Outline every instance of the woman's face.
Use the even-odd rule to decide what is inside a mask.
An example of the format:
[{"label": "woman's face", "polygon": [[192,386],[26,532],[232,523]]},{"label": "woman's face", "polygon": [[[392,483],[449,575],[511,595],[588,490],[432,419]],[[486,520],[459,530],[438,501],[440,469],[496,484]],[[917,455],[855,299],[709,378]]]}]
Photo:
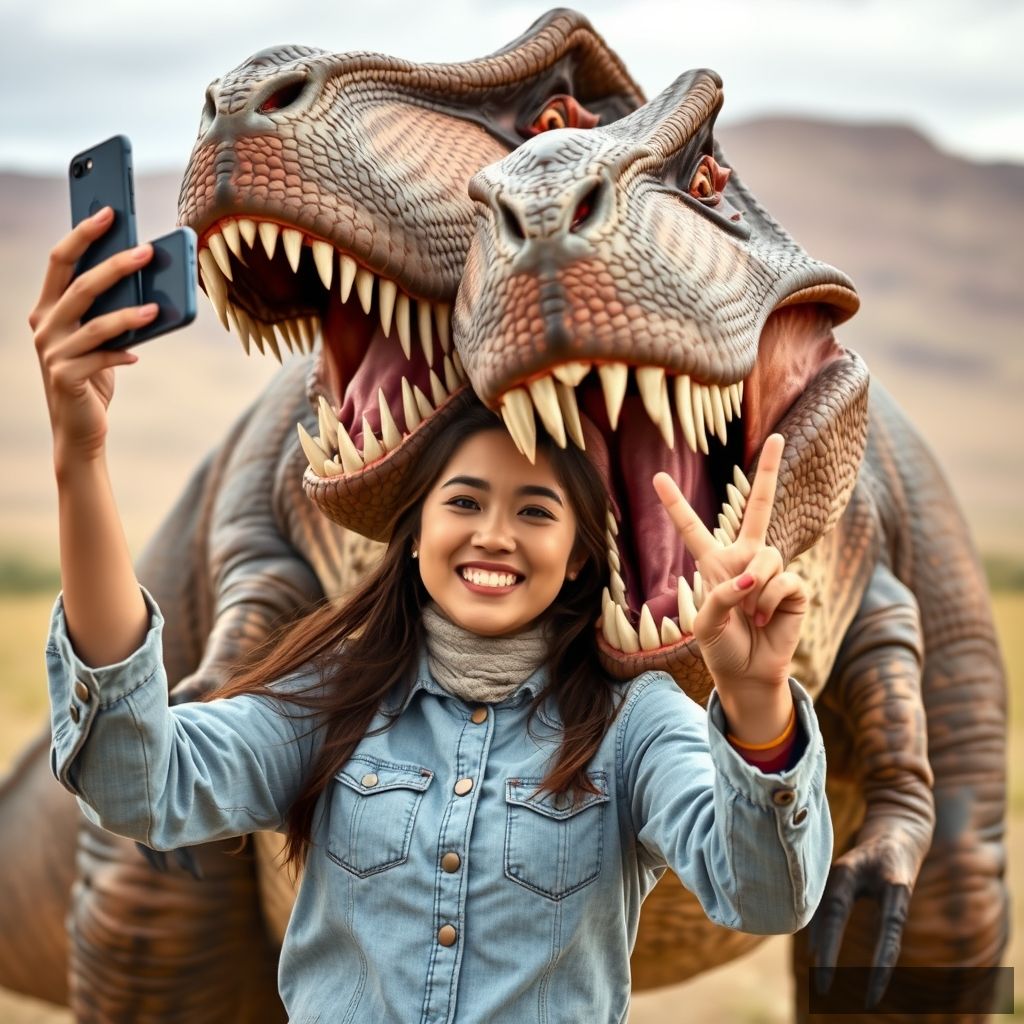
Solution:
[{"label": "woman's face", "polygon": [[505,430],[495,429],[476,433],[460,445],[425,498],[417,546],[420,575],[429,594],[452,621],[480,635],[495,636],[515,633],[530,625],[554,601],[567,575],[580,567],[569,562],[576,535],[576,517],[545,453],[538,451],[535,465],[521,455]]}]

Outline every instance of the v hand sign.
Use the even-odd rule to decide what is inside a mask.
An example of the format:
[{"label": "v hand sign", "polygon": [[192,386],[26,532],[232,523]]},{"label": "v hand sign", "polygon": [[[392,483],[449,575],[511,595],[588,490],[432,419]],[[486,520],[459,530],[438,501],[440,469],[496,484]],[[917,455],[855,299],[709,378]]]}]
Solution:
[{"label": "v hand sign", "polygon": [[765,542],[785,439],[774,433],[765,442],[736,540],[724,545],[710,533],[669,475],[660,472],[653,477],[654,488],[698,566],[705,595],[692,628],[734,734],[748,743],[762,743],[781,733],[789,719],[793,702],[787,684],[788,671],[809,599],[802,578],[785,570],[779,551]]}]

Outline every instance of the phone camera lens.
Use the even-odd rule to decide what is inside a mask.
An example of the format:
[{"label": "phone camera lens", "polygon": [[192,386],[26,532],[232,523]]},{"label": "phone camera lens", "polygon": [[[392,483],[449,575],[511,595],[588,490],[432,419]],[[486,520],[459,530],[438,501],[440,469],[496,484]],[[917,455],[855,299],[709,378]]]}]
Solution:
[{"label": "phone camera lens", "polygon": [[75,160],[72,165],[72,175],[76,178],[80,178],[91,171],[93,166],[93,162],[90,158],[83,160]]}]

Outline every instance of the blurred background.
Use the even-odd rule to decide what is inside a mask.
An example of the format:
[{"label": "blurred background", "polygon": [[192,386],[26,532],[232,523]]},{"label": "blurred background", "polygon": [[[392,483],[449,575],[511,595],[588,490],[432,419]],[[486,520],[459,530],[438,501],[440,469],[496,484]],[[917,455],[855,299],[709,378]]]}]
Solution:
[{"label": "blurred background", "polygon": [[[946,469],[986,564],[1011,683],[1010,884],[1024,869],[1024,715],[1019,697],[1024,681],[1024,399],[1024,290],[1024,73],[1019,57],[1024,7],[1012,0],[883,3],[876,0],[719,0],[714,4],[593,0],[579,5],[651,97],[685,69],[707,65],[724,76],[726,99],[718,134],[728,161],[777,219],[815,256],[850,273],[862,297],[862,309],[839,333],[901,403]],[[133,139],[141,239],[173,228],[181,176],[194,140],[207,83],[258,50],[279,43],[301,43],[333,50],[374,50],[422,61],[466,60],[494,51],[525,31],[547,4],[442,0],[429,6],[406,0],[365,5],[184,0],[137,5],[118,0],[43,0],[30,6],[0,0],[0,89],[5,97],[0,159],[0,585],[0,772],[45,724],[43,646],[50,609],[59,587],[55,495],[45,403],[26,317],[35,301],[49,248],[69,228],[66,167],[72,153],[118,132]],[[109,448],[113,481],[133,552],[140,551],[198,463],[278,368],[272,357],[245,356],[238,341],[223,332],[202,294],[196,325],[137,350],[141,362],[119,371]],[[788,942],[773,938],[751,955],[685,986],[634,998],[634,1024],[688,1020],[769,1022],[789,1020]],[[68,1014],[0,991],[0,1019],[15,1023],[68,1021]],[[1005,963],[1017,962],[1017,938]],[[1016,935],[1024,919],[1017,899]]]}]

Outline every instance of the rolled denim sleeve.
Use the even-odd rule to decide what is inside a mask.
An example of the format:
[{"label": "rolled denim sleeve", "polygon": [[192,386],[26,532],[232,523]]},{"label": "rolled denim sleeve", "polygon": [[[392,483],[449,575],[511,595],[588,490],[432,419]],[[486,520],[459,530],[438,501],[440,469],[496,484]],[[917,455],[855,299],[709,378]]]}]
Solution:
[{"label": "rolled denim sleeve", "polygon": [[[102,827],[162,851],[264,830],[283,830],[288,809],[297,795],[315,752],[318,734],[312,719],[295,715],[303,710],[266,697],[248,696],[169,707],[167,679],[162,659],[163,614],[148,591],[140,587],[150,613],[150,625],[142,645],[122,662],[102,667],[89,667],[76,655],[70,640],[60,594],[52,612],[46,655],[51,711],[51,770],[59,782],[77,797],[85,814]],[[274,684],[281,688],[309,689],[316,680],[298,673]]]},{"label": "rolled denim sleeve", "polygon": [[833,832],[824,790],[826,756],[811,697],[795,679],[789,679],[799,725],[806,739],[801,757],[785,772],[766,773],[745,761],[726,739],[724,717],[717,694],[713,691],[706,711],[684,694],[664,672],[641,677],[627,701],[620,727],[620,777],[624,779],[632,824],[650,869],[670,868],[698,899],[711,921],[733,929],[760,934],[792,933],[807,925],[822,895],[832,855]]}]

